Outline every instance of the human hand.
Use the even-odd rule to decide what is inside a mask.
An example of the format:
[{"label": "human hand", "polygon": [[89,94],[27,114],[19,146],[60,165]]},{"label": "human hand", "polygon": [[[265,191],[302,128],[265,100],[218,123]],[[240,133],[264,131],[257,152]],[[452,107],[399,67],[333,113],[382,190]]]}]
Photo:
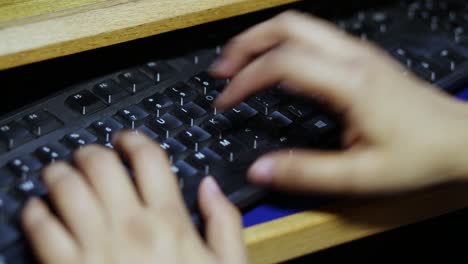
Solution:
[{"label": "human hand", "polygon": [[286,87],[295,93],[307,96],[318,96],[326,101],[334,111],[343,117],[345,128],[343,141],[346,150],[338,151],[295,150],[291,156],[289,150],[269,154],[257,161],[249,171],[249,178],[256,184],[292,190],[338,193],[363,194],[407,191],[452,180],[457,180],[468,176],[466,148],[468,141],[468,111],[467,106],[412,75],[404,76],[402,67],[377,47],[345,34],[332,25],[319,19],[294,12],[286,12],[254,27],[232,39],[226,46],[220,59],[213,65],[212,73],[221,78],[233,78],[216,102],[217,107],[226,108],[237,104],[250,95],[279,83],[286,83]]},{"label": "human hand", "polygon": [[240,214],[222,193],[212,178],[205,178],[200,186],[199,203],[205,223],[207,243],[202,240],[190,220],[188,211],[184,205],[176,178],[170,169],[165,153],[154,143],[146,137],[132,133],[125,133],[117,137],[116,147],[129,162],[134,171],[136,189],[117,154],[102,147],[91,146],[78,150],[75,155],[76,168],[61,162],[51,165],[43,171],[44,180],[50,191],[50,198],[58,216],[55,216],[41,200],[36,199],[29,201],[23,212],[22,222],[26,233],[40,261],[44,263],[58,264],[145,263],[248,263],[242,238]]}]

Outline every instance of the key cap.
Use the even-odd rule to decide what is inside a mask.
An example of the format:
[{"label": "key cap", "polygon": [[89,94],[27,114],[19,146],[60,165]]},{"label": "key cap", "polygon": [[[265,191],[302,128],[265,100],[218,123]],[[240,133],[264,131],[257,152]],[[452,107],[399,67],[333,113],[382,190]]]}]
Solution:
[{"label": "key cap", "polygon": [[220,138],[228,131],[233,127],[233,125],[230,120],[226,118],[223,114],[217,114],[217,115],[211,118],[205,122],[203,126],[206,130],[208,132],[216,137]]},{"label": "key cap", "polygon": [[179,181],[179,184],[182,189],[184,184],[184,179],[186,178],[195,176],[198,172],[197,170],[186,162],[182,160],[178,160],[176,163],[171,166],[171,168],[172,172],[176,174],[181,181]]},{"label": "key cap", "polygon": [[27,155],[29,156],[19,157],[14,159],[8,163],[9,168],[19,177],[21,178],[25,178],[26,177],[32,173],[36,172],[42,168],[43,166],[41,162],[37,159],[35,157],[31,156]]},{"label": "key cap", "polygon": [[262,129],[258,129],[252,128],[246,127],[248,128],[243,128],[238,131],[232,133],[232,136],[238,140],[240,142],[246,146],[250,148],[255,150],[260,148],[262,147],[270,141],[270,138],[266,131]]},{"label": "key cap", "polygon": [[[418,61],[413,64],[412,69],[418,76],[430,82],[435,82],[440,79],[448,73],[438,66],[436,62],[427,58],[418,58]],[[449,70],[448,68],[447,71]]]},{"label": "key cap", "polygon": [[163,62],[156,61],[152,61],[145,64],[145,68],[143,69],[148,72],[155,83],[158,83],[162,81],[170,78],[174,75],[176,71],[172,67],[167,64]]},{"label": "key cap", "polygon": [[105,107],[105,104],[97,97],[93,94],[87,90],[83,90],[79,92],[71,95],[67,98],[66,102],[69,107],[78,112],[82,115],[89,115],[102,109]]},{"label": "key cap", "polygon": [[180,82],[173,85],[166,89],[164,93],[168,96],[175,102],[181,106],[190,102],[197,98],[198,94],[195,89],[182,82]]},{"label": "key cap", "polygon": [[51,143],[38,148],[35,152],[35,154],[39,159],[42,163],[46,164],[60,160],[67,159],[71,151],[62,145],[58,143]]},{"label": "key cap", "polygon": [[191,126],[198,125],[207,114],[207,113],[204,109],[192,102],[189,103],[183,106],[177,108],[174,112],[175,116],[179,118],[182,121]]},{"label": "key cap", "polygon": [[108,79],[104,81],[95,85],[93,89],[94,93],[95,93],[101,97],[108,105],[113,104],[119,101],[125,97],[128,93],[115,81],[112,79]]},{"label": "key cap", "polygon": [[203,108],[204,109],[209,113],[216,115],[218,111],[217,110],[213,105],[214,100],[219,96],[219,92],[217,91],[210,91],[209,93],[203,96],[202,96],[196,100],[196,104]]},{"label": "key cap", "polygon": [[186,160],[189,164],[198,169],[203,172],[201,173],[207,177],[210,173],[210,166],[223,161],[222,157],[208,147],[204,147],[206,148],[201,149],[201,151],[193,153],[186,158]]},{"label": "key cap", "polygon": [[13,173],[13,172],[5,167],[4,168],[0,168],[0,188],[5,189],[3,188],[7,188],[13,184],[17,178]]},{"label": "key cap", "polygon": [[15,121],[14,121],[0,127],[0,140],[10,149],[16,148],[17,147],[33,139],[34,138],[32,134],[23,126],[17,122]]},{"label": "key cap", "polygon": [[167,139],[168,138],[173,136],[180,131],[183,127],[183,122],[178,119],[172,115],[170,114],[164,114],[163,116],[159,118],[152,118],[148,124],[149,127],[153,129],[160,135],[161,135]]},{"label": "key cap", "polygon": [[321,145],[326,142],[323,139],[328,136],[331,136],[337,127],[337,125],[330,119],[322,115],[320,115],[309,120],[305,122],[301,125],[302,131],[301,130],[302,135],[297,138],[304,138],[304,140],[308,139],[311,142],[316,145]]},{"label": "key cap", "polygon": [[118,115],[121,119],[125,120],[127,124],[132,129],[133,129],[137,126],[141,125],[145,119],[149,116],[149,114],[138,106],[134,105],[133,105],[126,108],[119,110]]},{"label": "key cap", "polygon": [[160,144],[161,148],[165,150],[168,154],[171,162],[173,160],[179,159],[184,152],[187,151],[188,148],[176,139],[171,138],[166,140]]},{"label": "key cap", "polygon": [[180,133],[178,137],[179,140],[184,144],[195,151],[199,151],[197,150],[202,147],[212,138],[210,134],[201,128],[197,126],[192,126],[194,127],[191,127],[186,131]]},{"label": "key cap", "polygon": [[216,141],[215,141],[213,145],[211,145],[211,149],[217,153],[221,156],[227,161],[229,162],[233,162],[238,159],[237,154],[241,152],[244,149],[241,144],[238,143],[233,137],[229,136],[226,138],[220,139]]},{"label": "key cap", "polygon": [[143,100],[143,103],[146,109],[152,113],[156,115],[156,117],[159,117],[170,111],[174,108],[174,104],[171,99],[167,96],[163,94],[156,94]]},{"label": "key cap", "polygon": [[46,134],[57,129],[62,126],[61,122],[57,121],[59,120],[46,111],[41,110],[36,112],[35,112],[28,115],[23,118],[23,119],[28,126],[32,133],[37,136],[41,136]]},{"label": "key cap", "polygon": [[26,247],[26,243],[22,243],[21,240],[20,241],[15,243],[11,246],[4,250],[0,251],[0,264],[28,264],[37,262],[37,258],[35,258],[31,251],[30,247]]},{"label": "key cap", "polygon": [[130,70],[123,73],[118,76],[120,81],[122,85],[126,90],[132,94],[134,94],[143,90],[151,86],[151,79],[150,79],[145,75],[139,71],[137,70]]},{"label": "key cap", "polygon": [[136,130],[137,133],[141,133],[154,140],[156,140],[160,138],[160,136],[152,130],[146,126],[144,125],[137,127]]},{"label": "key cap", "polygon": [[443,65],[445,69],[447,69],[451,71],[455,71],[458,65],[463,64],[466,60],[467,59],[460,54],[450,49],[444,49],[434,54],[433,59],[438,61],[441,65]]},{"label": "key cap", "polygon": [[21,206],[20,202],[15,199],[12,197],[4,193],[0,192],[0,217],[9,218],[15,215],[20,210]]},{"label": "key cap", "polygon": [[413,63],[414,57],[414,55],[410,53],[411,52],[406,49],[402,48],[398,48],[390,52],[391,55],[406,67],[411,67]]},{"label": "key cap", "polygon": [[266,117],[265,120],[266,120],[265,125],[270,128],[274,130],[278,130],[288,128],[293,122],[293,121],[281,113],[277,111],[276,111]]},{"label": "key cap", "polygon": [[192,77],[189,81],[193,86],[197,88],[202,95],[206,95],[210,92],[219,89],[219,86],[223,86],[224,84],[223,80],[218,80],[214,78],[208,73],[205,71],[203,71]]},{"label": "key cap", "polygon": [[92,127],[101,138],[106,142],[110,142],[112,138],[112,134],[119,131],[119,130],[123,129],[123,125],[118,122],[114,119],[110,117],[108,117],[99,121],[93,122]]},{"label": "key cap", "polygon": [[5,223],[0,223],[0,250],[3,250],[15,242],[20,239],[20,232],[15,228]]},{"label": "key cap", "polygon": [[257,115],[258,111],[247,104],[242,102],[237,106],[233,108],[223,115],[227,116],[225,117],[228,119],[235,125],[239,125],[244,123],[245,122],[249,119]]},{"label": "key cap", "polygon": [[30,199],[32,197],[42,197],[46,195],[47,194],[47,190],[44,184],[37,179],[31,179],[22,182],[18,184],[16,189],[20,194],[24,200]]},{"label": "key cap", "polygon": [[307,118],[314,113],[317,112],[315,107],[313,106],[311,102],[292,102],[288,104],[281,108],[280,112],[286,116],[294,121],[300,121],[305,119],[303,118]]},{"label": "key cap", "polygon": [[272,95],[268,93],[261,93],[254,96],[250,99],[248,100],[248,104],[252,107],[259,111],[261,113],[265,115],[267,115],[279,104],[280,100]]},{"label": "key cap", "polygon": [[66,135],[64,139],[65,143],[74,149],[83,147],[83,146],[97,142],[98,138],[86,130],[85,129],[81,129],[77,131]]}]

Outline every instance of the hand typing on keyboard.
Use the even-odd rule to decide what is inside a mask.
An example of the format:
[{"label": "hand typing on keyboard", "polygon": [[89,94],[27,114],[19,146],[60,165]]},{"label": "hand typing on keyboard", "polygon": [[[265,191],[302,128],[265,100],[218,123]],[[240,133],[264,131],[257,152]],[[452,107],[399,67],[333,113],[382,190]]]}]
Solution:
[{"label": "hand typing on keyboard", "polygon": [[[80,149],[74,153],[74,167],[59,160],[71,151],[57,143],[43,146],[35,152],[40,161],[32,158],[14,159],[10,165],[14,171],[23,175],[37,169],[39,162],[56,162],[43,171],[45,187],[36,178],[17,187],[28,195],[43,196],[47,187],[54,212],[36,198],[27,202],[22,219],[25,232],[40,261],[48,263],[247,263],[246,254],[242,241],[239,212],[222,194],[212,177],[205,177],[217,163],[244,164],[240,148],[249,147],[249,152],[268,150],[266,142],[285,145],[294,140],[304,141],[306,137],[291,138],[282,136],[282,131],[298,119],[311,115],[313,108],[300,103],[284,106],[279,102],[278,93],[260,93],[243,103],[248,96],[279,83],[287,90],[303,97],[319,98],[344,120],[345,128],[343,142],[346,149],[339,151],[303,149],[285,150],[269,154],[257,161],[249,171],[251,181],[260,185],[299,191],[362,194],[406,191],[452,180],[460,180],[468,175],[466,157],[459,145],[468,141],[468,107],[412,75],[402,75],[406,70],[374,46],[345,34],[325,22],[300,14],[288,12],[256,26],[234,38],[225,48],[220,59],[213,67],[213,74],[221,78],[232,78],[223,92],[207,74],[199,74],[191,80],[204,96],[197,99],[197,92],[183,81],[142,100],[142,105],[132,105],[118,110],[116,119],[110,117],[91,123],[91,130],[82,129],[64,137],[67,144]],[[92,88],[96,95],[87,90],[72,94],[66,104],[82,116],[88,116],[125,100],[115,83],[105,81]],[[195,185],[202,178],[198,201],[206,232],[206,245],[194,228],[180,191],[184,181],[178,183],[176,179],[197,180]],[[13,149],[34,137],[16,122],[3,126],[3,141],[8,149]],[[124,124],[133,130],[145,123],[143,131],[162,141],[160,146],[166,150],[180,175],[174,175],[164,154],[150,139],[130,133],[121,134],[112,142],[113,133],[123,128]],[[135,94],[150,88],[144,85],[146,77],[132,71],[118,76],[128,93]],[[300,123],[299,128],[314,134],[327,127],[327,120],[319,115]],[[54,119],[40,114],[31,125],[35,135],[41,135],[58,126],[59,122],[37,122]],[[147,64],[157,84],[169,78],[168,67],[156,62]],[[232,127],[258,115],[266,127],[246,128],[230,134]],[[0,196],[5,211],[15,211],[17,206],[6,197]],[[3,241],[16,240],[16,230],[4,224],[2,232],[11,235]],[[94,146],[82,147],[95,141],[117,150]],[[122,164],[117,151],[126,163]]]},{"label": "hand typing on keyboard", "polygon": [[249,170],[249,177],[256,184],[299,191],[364,194],[407,191],[452,180],[459,180],[468,175],[465,149],[459,148],[461,141],[466,143],[468,127],[468,107],[455,100],[412,75],[403,76],[404,69],[372,44],[355,39],[323,21],[293,12],[287,12],[256,26],[232,39],[225,48],[221,57],[212,67],[213,75],[224,78],[232,78],[231,82],[217,99],[216,104],[219,109],[227,108],[240,102],[247,96],[280,82],[297,94],[308,96],[318,96],[343,118],[346,127],[343,139],[346,149],[342,151],[287,150],[267,155],[256,162]]},{"label": "hand typing on keyboard", "polygon": [[152,141],[144,136],[131,133],[123,133],[116,138],[115,146],[134,171],[135,188],[127,174],[127,170],[115,153],[103,147],[93,146],[83,148],[75,153],[75,168],[60,161],[44,170],[44,180],[50,191],[51,201],[60,220],[48,208],[44,202],[36,199],[30,200],[23,214],[23,224],[27,234],[40,260],[44,263],[226,263],[246,263],[246,255],[242,243],[240,215],[234,206],[228,202],[213,179],[209,176],[202,182],[199,194],[200,207],[206,223],[206,232],[207,244],[205,245],[191,222],[179,191],[178,183],[169,166],[165,153]]}]

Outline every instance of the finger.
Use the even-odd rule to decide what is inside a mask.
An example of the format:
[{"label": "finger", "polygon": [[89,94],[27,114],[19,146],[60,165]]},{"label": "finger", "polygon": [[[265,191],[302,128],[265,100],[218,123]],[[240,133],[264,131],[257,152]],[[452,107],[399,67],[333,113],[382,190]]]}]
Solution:
[{"label": "finger", "polygon": [[78,246],[71,235],[66,229],[48,209],[42,201],[34,198],[28,202],[23,211],[22,216],[22,224],[26,234],[37,256],[42,263],[60,264],[63,263],[73,263],[78,251]]},{"label": "finger", "polygon": [[258,91],[272,86],[275,84],[285,81],[298,89],[304,89],[304,92],[313,95],[319,94],[327,99],[335,106],[341,108],[346,107],[354,95],[353,87],[353,80],[358,78],[352,64],[346,64],[310,50],[303,46],[290,43],[286,43],[280,47],[274,49],[260,57],[244,68],[230,83],[223,92],[217,99],[215,103],[218,107],[226,108],[238,104],[246,97]]},{"label": "finger", "polygon": [[82,172],[93,189],[96,195],[101,202],[103,207],[111,217],[119,215],[120,216],[126,213],[128,209],[136,208],[139,205],[138,198],[130,178],[118,155],[114,152],[99,146],[88,146],[77,151],[75,155],[75,164]]},{"label": "finger", "polygon": [[268,155],[256,161],[250,169],[248,173],[250,180],[259,185],[272,186],[288,190],[330,193],[344,193],[354,194],[378,192],[391,188],[388,180],[382,179],[384,170],[381,161],[380,155],[373,153],[356,150],[358,151],[336,152],[330,152],[294,151],[292,155],[290,152],[280,152]]},{"label": "finger", "polygon": [[240,213],[229,200],[225,197],[212,177],[207,177],[201,182],[199,193],[199,201],[202,214],[205,221],[206,230],[206,234],[208,245],[221,263],[247,263],[247,257],[242,234],[242,225]]},{"label": "finger", "polygon": [[96,197],[91,190],[78,171],[63,162],[59,162],[44,169],[43,178],[50,192],[50,197],[60,216],[70,230],[78,240],[82,246],[91,245],[95,244],[96,239],[103,230],[104,226],[103,221],[102,209]]},{"label": "finger", "polygon": [[166,208],[170,207],[174,210],[182,212],[184,208],[181,195],[176,177],[170,168],[166,153],[156,144],[144,135],[127,132],[118,135],[116,139],[116,146],[130,162],[132,168],[135,172],[135,176],[138,188],[145,203],[151,207],[160,208]]},{"label": "finger", "polygon": [[219,61],[212,67],[214,74],[224,77],[229,77],[234,75],[250,61],[259,54],[263,53],[276,46],[280,45],[285,42],[291,42],[300,43],[310,46],[320,53],[327,53],[337,57],[346,57],[355,56],[356,51],[363,49],[362,45],[358,45],[356,41],[349,36],[342,33],[335,25],[318,18],[293,11],[287,11],[269,20],[258,25],[235,37],[227,44]]}]

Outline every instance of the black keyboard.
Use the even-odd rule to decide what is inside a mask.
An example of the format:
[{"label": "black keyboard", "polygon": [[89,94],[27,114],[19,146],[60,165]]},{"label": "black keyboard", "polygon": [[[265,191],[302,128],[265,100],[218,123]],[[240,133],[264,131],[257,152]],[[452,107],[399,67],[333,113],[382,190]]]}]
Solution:
[{"label": "black keyboard", "polygon": [[[241,210],[265,197],[266,191],[248,184],[245,178],[246,169],[258,156],[271,151],[295,146],[328,149],[340,147],[341,128],[337,118],[321,107],[316,101],[285,94],[279,85],[252,96],[234,108],[222,111],[213,107],[212,103],[230,80],[213,79],[206,71],[211,62],[220,54],[223,45],[231,36],[245,28],[290,7],[300,8],[333,21],[344,30],[367,41],[375,42],[406,67],[405,75],[411,72],[449,93],[455,93],[468,78],[468,5],[463,1],[428,1],[392,1],[368,4],[351,4],[339,12],[321,8],[317,2],[301,3],[218,22],[171,34],[151,38],[162,45],[149,47],[145,41],[129,43],[135,48],[113,47],[80,55],[84,62],[75,60],[51,62],[4,72],[5,84],[28,91],[23,95],[14,94],[21,98],[19,106],[3,102],[6,114],[0,119],[0,263],[30,263],[34,261],[18,222],[19,213],[25,201],[32,196],[47,197],[47,191],[40,178],[41,169],[51,162],[71,159],[73,151],[86,145],[97,143],[112,149],[111,134],[124,129],[131,129],[145,134],[156,141],[169,155],[173,170],[179,180],[186,204],[192,213],[194,223],[201,226],[196,203],[196,194],[199,182],[207,175],[214,175],[223,190]],[[52,95],[43,96],[49,86],[56,89]],[[172,55],[163,54],[164,46],[171,49]],[[41,100],[30,94],[32,90],[42,95]],[[96,65],[86,69],[77,68],[84,65]]]}]

